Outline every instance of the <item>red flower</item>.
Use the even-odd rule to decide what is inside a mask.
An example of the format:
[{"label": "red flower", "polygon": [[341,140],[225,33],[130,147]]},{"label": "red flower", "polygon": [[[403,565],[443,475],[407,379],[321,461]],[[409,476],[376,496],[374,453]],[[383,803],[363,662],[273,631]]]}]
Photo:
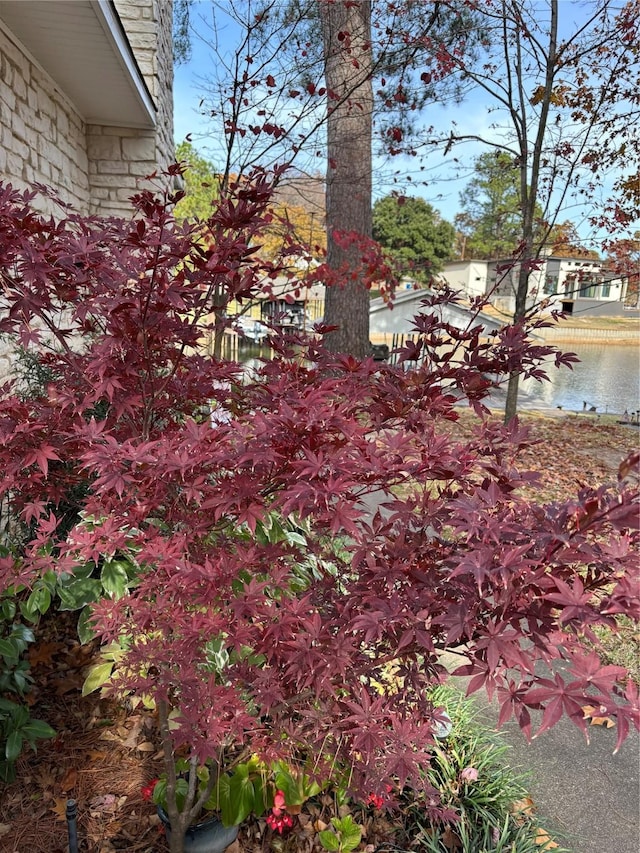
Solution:
[{"label": "red flower", "polygon": [[272,810],[274,815],[279,816],[282,810],[286,808],[286,802],[284,792],[278,789],[274,797],[274,805]]},{"label": "red flower", "polygon": [[285,828],[290,828],[293,824],[293,817],[285,811],[286,807],[286,802],[284,793],[279,789],[274,796],[274,805],[271,812],[266,819],[267,825],[273,830],[282,834]]},{"label": "red flower", "polygon": [[374,793],[370,793],[367,799],[367,804],[372,806],[377,809],[381,809],[383,805],[384,801],[382,796]]},{"label": "red flower", "polygon": [[151,800],[156,784],[160,781],[157,778],[152,780],[148,785],[142,787],[141,791],[143,799],[148,801]]},{"label": "red flower", "polygon": [[267,825],[273,830],[282,834],[285,828],[290,828],[293,824],[293,819],[291,815],[284,813],[282,815],[278,816],[272,812],[272,813],[267,816],[266,821]]}]

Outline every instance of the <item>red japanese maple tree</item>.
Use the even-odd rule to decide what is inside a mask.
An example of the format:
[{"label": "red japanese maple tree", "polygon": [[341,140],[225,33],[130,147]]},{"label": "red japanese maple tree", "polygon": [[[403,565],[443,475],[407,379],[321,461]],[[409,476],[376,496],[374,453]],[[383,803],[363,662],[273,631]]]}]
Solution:
[{"label": "red japanese maple tree", "polygon": [[[274,356],[249,373],[233,361],[209,357],[198,343],[209,333],[221,334],[230,301],[256,298],[267,273],[254,253],[268,215],[269,181],[260,173],[223,196],[202,237],[201,228],[172,220],[172,198],[140,193],[132,219],[102,221],[70,214],[58,221],[37,214],[30,194],[0,188],[1,331],[36,353],[44,379],[38,392],[24,395],[15,381],[5,384],[0,402],[0,487],[26,531],[23,548],[0,561],[0,585],[31,584],[47,569],[65,574],[119,560],[134,568],[133,579],[93,606],[95,630],[106,641],[120,641],[127,653],[113,680],[114,689],[155,698],[167,737],[201,761],[236,747],[270,758],[308,755],[318,777],[342,772],[355,792],[377,791],[384,782],[419,784],[433,741],[430,687],[447,678],[442,652],[458,653],[473,692],[483,687],[499,696],[501,722],[513,715],[529,737],[532,708],[542,711],[540,732],[567,715],[584,731],[583,704],[597,705],[617,719],[619,744],[640,720],[636,689],[619,666],[606,666],[581,644],[597,624],[613,625],[617,613],[638,617],[637,551],[638,493],[623,479],[637,459],[623,462],[619,484],[584,489],[566,504],[541,505],[525,499],[518,488],[536,478],[517,468],[518,450],[530,440],[516,421],[504,427],[491,418],[485,402],[494,384],[514,371],[541,377],[540,362],[552,349],[529,342],[533,318],[485,339],[475,321],[462,331],[440,320],[439,308],[456,297],[448,292],[430,298],[395,366],[328,354],[318,340],[273,333]],[[476,415],[473,434],[461,440],[450,430],[465,405]]]}]

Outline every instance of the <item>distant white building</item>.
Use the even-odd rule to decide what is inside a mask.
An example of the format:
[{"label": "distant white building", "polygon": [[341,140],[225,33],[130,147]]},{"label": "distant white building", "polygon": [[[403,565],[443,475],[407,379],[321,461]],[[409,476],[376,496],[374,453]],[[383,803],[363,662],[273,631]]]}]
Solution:
[{"label": "distant white building", "polygon": [[[549,256],[541,259],[540,269],[532,270],[529,279],[528,304],[532,305],[546,298],[552,310],[561,310],[568,314],[579,314],[587,310],[592,315],[623,316],[633,309],[637,313],[638,305],[632,306],[624,304],[627,293],[627,280],[613,276],[604,269],[601,261],[588,258]],[[519,272],[519,264],[510,259],[490,260],[451,261],[438,276],[453,289],[465,292],[470,297],[489,295],[491,303],[502,312],[513,313]]]},{"label": "distant white building", "polygon": [[[394,336],[406,337],[412,334],[415,316],[425,310],[423,303],[431,294],[428,290],[411,288],[397,292],[393,302],[393,311],[382,298],[372,299],[370,307],[370,331],[372,343],[379,344],[393,345]],[[471,312],[467,306],[445,304],[429,310],[437,313],[442,321],[460,329],[481,326],[484,335],[500,329],[504,325],[502,321],[482,313]]]}]

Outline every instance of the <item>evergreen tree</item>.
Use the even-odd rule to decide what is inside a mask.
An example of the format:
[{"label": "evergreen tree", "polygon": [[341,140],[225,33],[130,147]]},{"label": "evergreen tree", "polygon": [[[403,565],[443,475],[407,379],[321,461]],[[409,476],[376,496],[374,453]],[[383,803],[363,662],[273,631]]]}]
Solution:
[{"label": "evergreen tree", "polygon": [[516,162],[507,152],[487,151],[474,160],[474,175],[460,194],[461,213],[456,216],[455,223],[458,230],[463,236],[463,258],[497,259],[510,257],[518,247],[522,239],[522,226],[520,182],[520,173]]},{"label": "evergreen tree", "polygon": [[448,222],[444,221],[433,207],[421,198],[387,196],[375,202],[373,209],[373,236],[390,254],[401,275],[408,275],[423,283],[428,283],[432,275],[442,269],[444,263],[451,257],[455,235],[455,228]]},{"label": "evergreen tree", "polygon": [[214,202],[219,198],[220,176],[215,172],[213,164],[201,155],[190,142],[184,141],[176,146],[176,160],[186,164],[188,168],[184,174],[185,188],[185,195],[176,206],[175,213],[177,219],[190,219],[197,218],[205,221],[211,214]]}]

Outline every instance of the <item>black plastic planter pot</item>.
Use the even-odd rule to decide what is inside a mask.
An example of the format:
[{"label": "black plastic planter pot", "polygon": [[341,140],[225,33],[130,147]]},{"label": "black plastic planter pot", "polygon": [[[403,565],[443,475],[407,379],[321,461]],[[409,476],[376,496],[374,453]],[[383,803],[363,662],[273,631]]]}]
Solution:
[{"label": "black plastic planter pot", "polygon": [[[237,837],[239,830],[238,826],[225,827],[218,818],[214,817],[189,827],[185,835],[184,849],[186,853],[222,853]],[[165,810],[158,806],[158,814],[164,826],[168,839],[171,833],[169,818]]]}]

